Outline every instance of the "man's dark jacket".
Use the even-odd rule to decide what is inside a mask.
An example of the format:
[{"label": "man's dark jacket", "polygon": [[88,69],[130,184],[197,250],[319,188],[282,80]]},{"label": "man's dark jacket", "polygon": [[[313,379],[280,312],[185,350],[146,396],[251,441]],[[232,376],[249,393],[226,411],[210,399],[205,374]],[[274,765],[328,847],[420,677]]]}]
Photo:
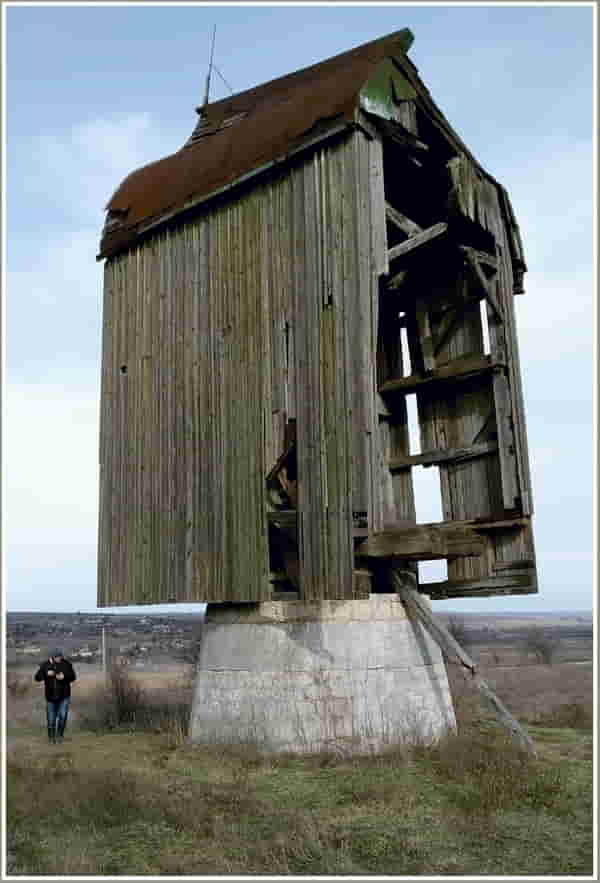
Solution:
[{"label": "man's dark jacket", "polygon": [[[44,681],[46,701],[58,702],[71,695],[70,684],[76,679],[76,675],[72,665],[69,661],[63,658],[60,663],[55,663],[48,660],[41,664],[39,669],[35,676],[35,681]],[[56,673],[61,672],[65,675],[63,679],[57,679]],[[53,670],[56,674],[49,676],[48,674],[48,670]]]}]

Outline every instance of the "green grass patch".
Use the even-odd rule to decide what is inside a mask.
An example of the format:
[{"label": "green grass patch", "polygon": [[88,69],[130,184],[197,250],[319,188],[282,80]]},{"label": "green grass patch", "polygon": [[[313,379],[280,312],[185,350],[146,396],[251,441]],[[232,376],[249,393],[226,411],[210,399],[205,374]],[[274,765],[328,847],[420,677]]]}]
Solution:
[{"label": "green grass patch", "polygon": [[25,875],[170,875],[231,874],[334,875],[355,874],[421,875],[592,874],[592,823],[591,763],[577,752],[565,759],[559,752],[568,734],[572,748],[588,737],[579,731],[558,731],[559,740],[551,742],[553,728],[534,730],[534,739],[540,734],[538,760],[528,759],[503,740],[477,728],[429,748],[347,760],[324,757],[262,756],[256,753],[212,747],[173,746],[164,735],[114,732],[100,737],[76,732],[60,750],[31,740],[10,756],[7,770],[10,872]]}]

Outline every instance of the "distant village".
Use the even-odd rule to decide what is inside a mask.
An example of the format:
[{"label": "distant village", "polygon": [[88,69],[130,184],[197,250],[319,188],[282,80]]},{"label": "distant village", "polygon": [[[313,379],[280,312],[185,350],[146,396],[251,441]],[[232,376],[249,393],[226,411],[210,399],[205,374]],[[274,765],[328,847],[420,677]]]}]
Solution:
[{"label": "distant village", "polygon": [[202,616],[189,614],[174,616],[78,613],[49,614],[41,613],[7,613],[6,632],[7,665],[33,665],[46,656],[52,647],[60,647],[75,664],[100,664],[102,660],[102,633],[105,632],[107,655],[121,662],[140,667],[150,663],[181,662],[194,662],[202,626]]},{"label": "distant village", "polygon": [[[107,658],[136,668],[149,668],[173,664],[194,664],[197,658],[203,623],[202,614],[141,615],[137,614],[67,613],[54,614],[42,613],[12,612],[6,614],[6,661],[9,666],[33,666],[46,657],[51,648],[59,646],[74,663],[93,666],[102,664],[102,633],[104,628],[106,638]],[[582,641],[592,645],[592,618],[590,613],[558,612],[551,614],[462,614],[462,621],[470,644],[495,644],[499,642],[518,642],[529,627],[541,624],[561,640],[565,652],[571,644],[580,649]]]}]

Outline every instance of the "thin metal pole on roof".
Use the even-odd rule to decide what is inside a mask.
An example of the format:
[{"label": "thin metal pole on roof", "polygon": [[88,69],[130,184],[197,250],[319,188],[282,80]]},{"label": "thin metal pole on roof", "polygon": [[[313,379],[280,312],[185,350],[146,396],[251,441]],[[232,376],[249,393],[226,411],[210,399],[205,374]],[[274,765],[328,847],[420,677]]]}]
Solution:
[{"label": "thin metal pole on roof", "polygon": [[213,65],[213,69],[218,75],[229,90],[233,95],[234,91],[219,69],[216,65]]},{"label": "thin metal pole on roof", "polygon": [[213,27],[212,43],[211,48],[209,65],[206,82],[206,87],[204,100],[202,106],[205,107],[208,103],[209,99],[210,83],[211,73],[213,65],[214,50],[216,33],[216,23]]}]

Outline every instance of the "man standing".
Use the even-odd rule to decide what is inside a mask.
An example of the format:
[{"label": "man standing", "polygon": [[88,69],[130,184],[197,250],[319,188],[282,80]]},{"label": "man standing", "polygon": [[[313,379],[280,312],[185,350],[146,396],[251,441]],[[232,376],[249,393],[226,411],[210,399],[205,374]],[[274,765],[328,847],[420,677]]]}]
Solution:
[{"label": "man standing", "polygon": [[77,678],[72,665],[64,656],[62,650],[56,649],[51,651],[49,658],[41,664],[35,676],[35,680],[39,682],[43,681],[45,686],[45,695],[47,703],[48,740],[53,744],[63,739],[67,719],[71,693],[70,684]]}]

